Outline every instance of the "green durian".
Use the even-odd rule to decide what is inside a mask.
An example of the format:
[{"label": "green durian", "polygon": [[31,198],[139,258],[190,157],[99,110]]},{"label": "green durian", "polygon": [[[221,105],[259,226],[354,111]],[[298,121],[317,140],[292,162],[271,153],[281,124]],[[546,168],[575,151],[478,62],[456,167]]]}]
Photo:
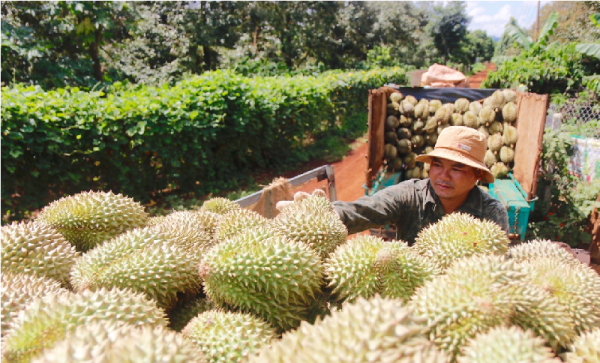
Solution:
[{"label": "green durian", "polygon": [[500,160],[506,164],[510,163],[514,161],[514,157],[515,151],[511,148],[506,146],[502,146],[502,147],[499,154],[500,156]]},{"label": "green durian", "polygon": [[489,136],[487,140],[488,148],[490,150],[493,152],[499,152],[503,145],[502,140],[502,135],[498,134],[494,134]]},{"label": "green durian", "polygon": [[35,222],[24,222],[18,223],[14,222],[10,225],[4,226],[0,229],[2,255],[1,260],[2,272],[8,272],[21,273],[54,279],[60,282],[63,287],[69,287],[69,272],[76,259],[80,254],[71,243],[64,238],[59,232],[45,223]]},{"label": "green durian", "polygon": [[210,363],[238,363],[264,346],[269,344],[277,335],[276,330],[263,320],[249,314],[212,310],[200,314],[192,319],[182,331],[182,335],[189,341],[193,342],[202,352]]},{"label": "green durian", "polygon": [[389,160],[393,160],[394,159],[398,156],[398,152],[397,148],[393,144],[387,143],[384,146],[384,153],[385,159]]},{"label": "green durian", "polygon": [[438,125],[438,122],[436,118],[435,117],[431,117],[426,121],[424,129],[428,134],[435,133],[437,129]]},{"label": "green durian", "polygon": [[105,363],[120,362],[124,363],[145,362],[178,362],[205,363],[206,359],[197,347],[192,343],[183,338],[181,334],[168,330],[161,326],[154,327],[148,326],[137,327],[126,324],[116,324],[112,322],[98,321],[85,326],[78,326],[73,332],[69,332],[63,341],[57,342],[53,348],[45,350],[40,358],[36,359],[32,363],[52,363],[56,362],[73,363],[91,362],[96,363]]},{"label": "green durian", "polygon": [[474,101],[476,102],[471,102],[469,106],[469,111],[473,113],[475,116],[479,116],[479,114],[483,106],[482,105],[480,102]]},{"label": "green durian", "polygon": [[391,115],[387,117],[386,122],[386,129],[391,131],[392,130],[396,129],[400,124],[400,120],[395,116],[393,115]]},{"label": "green durian", "polygon": [[62,198],[43,208],[38,218],[41,221],[48,224],[59,232],[80,251],[86,251],[99,244],[131,229],[145,226],[148,216],[141,204],[120,194],[116,195],[111,192],[97,192],[89,191]]},{"label": "green durian", "polygon": [[334,208],[324,192],[320,193],[321,189],[316,189],[311,195],[305,196],[299,199],[295,199],[293,203],[292,203],[286,207],[281,211],[289,214],[309,212],[328,213],[334,212]]},{"label": "green durian", "polygon": [[516,104],[512,102],[508,102],[502,109],[502,116],[504,121],[507,122],[513,122],[516,120],[517,116],[517,108]]},{"label": "green durian", "polygon": [[495,121],[491,123],[488,130],[489,130],[489,134],[492,135],[497,133],[502,134],[503,130],[503,125],[502,123],[498,121]]},{"label": "green durian", "polygon": [[[166,218],[164,222],[160,224],[150,227],[156,230],[163,232],[178,241],[183,241],[187,245],[190,243],[194,245],[194,251],[200,253],[204,252],[213,246],[216,242],[213,237],[215,228],[220,215],[210,212],[203,212],[181,211],[172,214],[171,216],[177,214],[179,218]],[[207,223],[211,216],[215,218],[212,222],[212,225],[202,225],[203,222]],[[189,218],[183,218],[187,214]],[[202,219],[202,216],[207,217]]]},{"label": "green durian", "polygon": [[403,158],[403,161],[407,169],[413,169],[416,165],[416,158],[417,154],[413,152],[412,152],[408,154]]},{"label": "green durian", "polygon": [[166,313],[169,321],[169,328],[175,331],[179,332],[196,316],[207,311],[218,309],[214,302],[204,297],[196,297],[192,299],[183,300]]},{"label": "green durian", "polygon": [[257,227],[230,238],[226,243],[222,243],[212,248],[200,264],[200,274],[204,280],[204,290],[208,297],[220,306],[229,306],[244,312],[257,314],[278,328],[284,330],[296,327],[306,318],[307,308],[320,288],[323,277],[323,267],[318,253],[305,244],[291,241],[264,227]]},{"label": "green durian", "polygon": [[566,363],[596,363],[600,361],[600,328],[596,328],[586,332],[577,337],[569,347],[569,351],[563,355]]},{"label": "green durian", "polygon": [[175,304],[180,293],[197,293],[201,288],[201,282],[197,267],[200,259],[207,250],[204,241],[171,236],[152,227],[130,231],[90,251],[79,259],[73,267],[71,273],[71,283],[76,291],[95,290],[102,288],[129,288],[137,292],[144,293],[150,298],[155,300],[159,306],[167,308]]},{"label": "green durian", "polygon": [[266,225],[268,221],[266,218],[254,211],[246,209],[235,209],[223,215],[216,227],[214,237],[218,242],[223,241],[236,235],[247,229],[258,226]]},{"label": "green durian", "polygon": [[491,166],[490,169],[491,173],[493,174],[496,179],[504,178],[508,175],[509,171],[508,167],[502,162],[498,162]]},{"label": "green durian", "polygon": [[229,213],[230,211],[237,210],[241,208],[237,203],[226,198],[219,197],[215,197],[207,200],[202,205],[200,210],[207,211],[223,215]]},{"label": "green durian", "polygon": [[467,98],[458,98],[454,103],[454,112],[462,114],[468,111],[469,111],[470,103]]},{"label": "green durian", "polygon": [[411,142],[413,146],[413,148],[419,148],[424,146],[425,142],[425,140],[422,135],[413,135],[411,138]]},{"label": "green durian", "polygon": [[495,111],[491,108],[487,106],[485,106],[480,110],[479,117],[481,125],[486,125],[484,126],[489,127],[495,120],[496,115]]},{"label": "green durian", "polygon": [[395,92],[391,94],[389,98],[391,102],[397,102],[397,103],[401,102],[404,98],[403,94],[399,92]]},{"label": "green durian", "polygon": [[470,111],[467,111],[463,116],[463,125],[474,129],[477,129],[479,125],[478,119],[476,115]]},{"label": "green durian", "polygon": [[421,169],[421,174],[420,178],[423,179],[429,178],[429,170],[425,170],[424,167],[422,171]]},{"label": "green durian", "polygon": [[407,301],[417,287],[441,272],[435,264],[412,251],[405,242],[399,241],[387,242],[375,236],[360,235],[337,248],[336,251],[330,255],[325,264],[326,278],[338,300],[354,301],[358,297],[369,298],[378,293],[383,297],[396,298]]},{"label": "green durian", "polygon": [[213,237],[220,219],[221,219],[223,215],[205,210],[198,210],[196,211],[182,211],[174,212],[166,216],[164,222],[180,225],[183,224],[195,227],[199,227],[203,229]]},{"label": "green durian", "polygon": [[405,97],[405,100],[412,104],[414,106],[416,106],[418,104],[418,100],[413,96],[411,95],[409,95]]},{"label": "green durian", "polygon": [[458,357],[458,363],[486,363],[509,362],[548,363],[560,363],[561,361],[555,358],[553,351],[545,345],[545,341],[542,339],[533,335],[530,331],[524,331],[520,328],[512,326],[510,327],[498,327],[490,329],[488,332],[480,334],[470,340],[468,344],[462,349],[462,356]]},{"label": "green durian", "polygon": [[49,278],[19,273],[7,272],[0,273],[2,286],[1,291],[1,332],[3,336],[9,329],[11,321],[16,318],[19,312],[23,310],[34,298],[40,298],[48,295],[66,293],[70,290],[62,288],[60,282]]},{"label": "green durian", "polygon": [[416,120],[411,126],[411,130],[413,134],[413,136],[417,134],[421,134],[426,131],[424,129],[425,125],[422,121],[418,120]]},{"label": "green durian", "polygon": [[419,232],[413,247],[418,253],[439,263],[442,268],[446,268],[456,259],[475,254],[503,254],[507,251],[509,241],[505,232],[494,222],[477,219],[471,215],[460,213],[453,213],[443,217],[440,221],[427,227]]},{"label": "green durian", "polygon": [[484,162],[488,168],[489,168],[495,164],[498,161],[496,156],[491,150],[487,150],[484,157]]},{"label": "green durian", "polygon": [[395,159],[389,164],[393,170],[398,171],[400,171],[404,169],[404,166],[403,161],[401,156],[400,156]]},{"label": "green durian", "polygon": [[345,304],[341,311],[332,311],[330,315],[312,325],[304,321],[297,330],[284,334],[282,339],[262,348],[257,355],[250,356],[249,363],[268,362],[275,363],[294,362],[298,363],[319,362],[389,362],[408,363],[412,362],[443,363],[449,359],[433,345],[423,334],[425,326],[422,319],[416,319],[400,300],[383,298],[378,295],[368,300],[359,297],[354,304]]},{"label": "green durian", "polygon": [[429,111],[428,104],[420,102],[414,107],[414,116],[418,119],[425,119],[430,116],[429,115]]},{"label": "green durian", "polygon": [[398,139],[397,135],[395,131],[389,131],[384,134],[384,141],[387,143],[391,144],[395,144],[396,143]]},{"label": "green durian", "polygon": [[453,126],[462,126],[464,125],[463,121],[463,117],[462,114],[458,113],[453,113],[451,116],[450,125]]},{"label": "green durian", "polygon": [[397,146],[398,153],[401,155],[405,155],[410,153],[412,150],[412,145],[411,140],[407,139],[402,139],[398,141]]},{"label": "green durian", "polygon": [[397,136],[399,141],[403,139],[410,139],[410,138],[412,135],[410,129],[406,128],[399,128],[397,131]]},{"label": "green durian", "polygon": [[481,126],[476,130],[481,133],[485,135],[487,139],[488,137],[489,139],[490,134],[488,128],[485,127],[485,126]]},{"label": "green durian", "polygon": [[412,118],[401,115],[399,118],[399,122],[400,126],[405,128],[409,128],[411,127],[413,122]]},{"label": "green durian", "polygon": [[400,114],[399,110],[400,106],[399,103],[395,102],[392,102],[387,104],[386,113],[389,117],[391,115],[395,116],[399,116]]},{"label": "green durian", "polygon": [[448,107],[441,106],[435,113],[435,118],[438,122],[438,124],[447,124],[450,120],[453,110],[449,110]]},{"label": "green durian", "polygon": [[437,142],[438,136],[437,132],[432,133],[428,134],[425,137],[425,144],[429,146],[435,146],[436,142]]},{"label": "green durian", "polygon": [[314,211],[310,210],[302,211],[295,211],[291,213],[286,209],[272,220],[271,228],[272,228],[290,241],[302,243],[314,250],[323,258],[336,249],[341,244],[345,242],[348,235],[348,231],[346,227],[334,211],[326,211],[322,210]]},{"label": "green durian", "polygon": [[401,102],[401,106],[400,111],[402,115],[409,116],[413,116],[414,114],[415,107],[416,103],[414,104],[413,104],[406,99]]},{"label": "green durian", "polygon": [[[425,154],[427,154],[431,153],[434,149],[434,147],[432,146],[427,146],[424,151]],[[427,172],[429,169],[429,167],[427,167]],[[430,165],[428,164],[423,164],[426,165]]]},{"label": "green durian", "polygon": [[514,145],[517,143],[518,139],[518,133],[516,128],[512,126],[508,125],[504,125],[504,131],[502,137],[503,144],[510,147],[514,148]]},{"label": "green durian", "polygon": [[496,112],[499,112],[506,103],[506,101],[504,97],[504,94],[502,90],[496,90],[492,95],[484,100],[483,106],[485,107],[489,107]]},{"label": "green durian", "polygon": [[436,111],[441,107],[442,107],[442,102],[439,100],[436,99],[429,101],[429,110],[430,114],[435,114]]},{"label": "green durian", "polygon": [[162,215],[158,215],[158,216],[149,217],[147,220],[146,226],[154,226],[160,224],[165,220],[166,216]]},{"label": "green durian", "polygon": [[144,295],[121,289],[101,289],[94,292],[87,290],[78,294],[69,293],[50,295],[41,299],[36,299],[13,321],[10,331],[5,335],[2,349],[3,359],[7,362],[26,362],[40,355],[45,348],[51,347],[57,342],[63,339],[68,331],[72,331],[79,326],[86,326],[94,322],[102,320],[111,321],[119,321],[133,325],[166,326],[167,321],[163,310],[157,307],[155,301],[147,299]]},{"label": "green durian", "polygon": [[524,242],[510,248],[507,253],[507,258],[511,258],[518,262],[524,262],[539,258],[551,257],[555,257],[560,259],[567,263],[573,263],[577,265],[581,262],[577,259],[568,251],[560,245],[549,240],[533,240]]},{"label": "green durian", "polygon": [[502,90],[505,101],[508,103],[509,102],[517,103],[517,96],[516,92],[510,89],[505,89],[503,91]]},{"label": "green durian", "polygon": [[561,258],[551,257],[545,257],[530,260],[523,263],[527,268],[529,278],[532,283],[550,292],[558,299],[558,303],[565,307],[572,319],[576,334],[581,334],[586,331],[600,327],[600,276],[587,265],[570,263]]},{"label": "green durian", "polygon": [[448,127],[450,127],[450,125],[448,124],[443,124],[438,126],[436,132],[437,130],[438,135],[441,134],[442,131]]}]

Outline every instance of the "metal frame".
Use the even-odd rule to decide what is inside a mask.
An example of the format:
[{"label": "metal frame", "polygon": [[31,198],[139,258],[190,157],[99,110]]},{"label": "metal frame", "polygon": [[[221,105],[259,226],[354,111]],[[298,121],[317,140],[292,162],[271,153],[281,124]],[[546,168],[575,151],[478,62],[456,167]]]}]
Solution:
[{"label": "metal frame", "polygon": [[[305,183],[315,178],[319,181],[327,179],[328,181],[328,185],[330,201],[333,202],[337,200],[337,195],[335,185],[334,169],[332,165],[324,165],[290,179],[289,182],[292,187]],[[234,202],[238,203],[242,207],[246,207],[255,203],[259,200],[264,190],[261,190],[245,197],[239,199]]]}]

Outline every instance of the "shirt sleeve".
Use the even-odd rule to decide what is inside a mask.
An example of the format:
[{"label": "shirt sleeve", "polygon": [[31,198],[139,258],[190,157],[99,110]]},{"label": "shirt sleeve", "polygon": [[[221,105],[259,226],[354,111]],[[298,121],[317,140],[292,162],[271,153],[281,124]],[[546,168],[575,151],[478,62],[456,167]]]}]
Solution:
[{"label": "shirt sleeve", "polygon": [[508,236],[509,230],[508,217],[508,213],[505,207],[497,200],[493,200],[493,202],[488,205],[484,210],[484,218],[488,220],[492,221],[498,224],[506,233]]},{"label": "shirt sleeve", "polygon": [[414,197],[414,187],[409,183],[401,183],[386,188],[377,192],[371,196],[364,196],[352,202],[347,202],[337,201],[332,204],[336,212],[348,229],[350,234],[361,232],[369,228],[375,227],[388,224],[394,224],[401,216],[406,207]]}]

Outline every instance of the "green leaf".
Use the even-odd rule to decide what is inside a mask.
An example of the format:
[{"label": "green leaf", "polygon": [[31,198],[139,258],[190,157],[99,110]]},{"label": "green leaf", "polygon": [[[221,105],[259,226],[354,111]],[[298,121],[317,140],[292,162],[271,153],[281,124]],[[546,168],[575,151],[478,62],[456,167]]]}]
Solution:
[{"label": "green leaf", "polygon": [[596,43],[582,43],[584,44],[579,44],[575,46],[575,50],[579,52],[580,53],[600,59],[600,44]]},{"label": "green leaf", "polygon": [[199,112],[200,111],[195,110],[193,111],[189,114],[190,119],[193,120],[198,116]]},{"label": "green leaf", "polygon": [[553,31],[558,25],[558,12],[554,11],[550,16],[544,25],[542,29],[538,38],[538,43],[543,44],[545,45],[547,41],[549,36],[553,35]]}]

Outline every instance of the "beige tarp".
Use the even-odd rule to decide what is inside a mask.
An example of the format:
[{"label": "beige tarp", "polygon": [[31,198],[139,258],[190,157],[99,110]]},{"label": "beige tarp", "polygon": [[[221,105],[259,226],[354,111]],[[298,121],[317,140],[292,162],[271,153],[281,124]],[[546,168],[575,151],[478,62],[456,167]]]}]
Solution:
[{"label": "beige tarp", "polygon": [[421,86],[425,86],[428,85],[434,87],[468,87],[467,78],[463,73],[449,67],[435,63],[435,64],[429,67],[428,71],[422,74],[421,82]]}]

